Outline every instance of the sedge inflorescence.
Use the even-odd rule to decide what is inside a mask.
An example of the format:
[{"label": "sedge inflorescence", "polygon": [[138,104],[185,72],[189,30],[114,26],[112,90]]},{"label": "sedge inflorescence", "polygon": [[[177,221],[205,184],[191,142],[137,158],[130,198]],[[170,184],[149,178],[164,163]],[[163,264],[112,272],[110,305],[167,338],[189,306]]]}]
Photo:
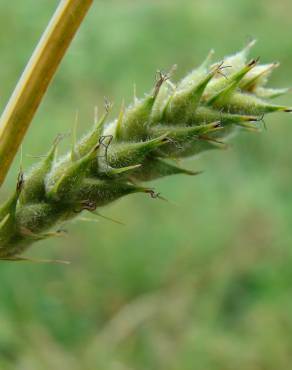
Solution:
[{"label": "sedge inflorescence", "polygon": [[258,59],[247,60],[253,41],[241,51],[225,58],[222,62],[212,63],[212,51],[201,65],[176,84],[171,82],[169,74],[158,73],[155,86],[151,92],[141,99],[134,98],[134,102],[127,108],[122,107],[117,119],[111,122],[107,120],[110,108],[107,103],[104,115],[95,124],[91,131],[75,144],[70,153],[59,159],[56,158],[56,149],[59,142],[58,137],[49,152],[28,174],[20,173],[15,192],[0,209],[0,259],[9,260],[21,259],[20,255],[34,242],[60,234],[58,226],[71,219],[85,210],[97,214],[100,208],[126,195],[139,192],[157,196],[152,189],[144,186],[144,182],[175,174],[183,174],[194,175],[198,173],[177,166],[177,159],[194,156],[207,150],[226,148],[225,139],[239,130],[260,131],[264,114],[280,111],[291,112],[290,108],[270,103],[270,99],[285,93],[289,89],[273,89],[266,86],[270,74],[279,64],[260,64]]}]

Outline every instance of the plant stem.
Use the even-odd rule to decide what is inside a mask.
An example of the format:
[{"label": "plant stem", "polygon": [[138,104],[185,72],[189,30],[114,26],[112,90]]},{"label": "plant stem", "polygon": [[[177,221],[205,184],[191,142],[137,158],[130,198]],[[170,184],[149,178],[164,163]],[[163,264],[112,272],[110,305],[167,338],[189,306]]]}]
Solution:
[{"label": "plant stem", "polygon": [[6,107],[0,119],[0,187],[4,181],[8,171],[28,128],[57,69],[63,57],[82,21],[94,0],[62,0],[59,5],[28,63]]}]

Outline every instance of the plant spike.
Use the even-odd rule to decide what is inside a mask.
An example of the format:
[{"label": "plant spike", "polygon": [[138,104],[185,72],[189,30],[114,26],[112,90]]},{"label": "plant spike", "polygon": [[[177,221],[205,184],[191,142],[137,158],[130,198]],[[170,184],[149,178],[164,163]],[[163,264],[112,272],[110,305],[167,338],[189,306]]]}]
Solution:
[{"label": "plant spike", "polygon": [[26,187],[21,191],[20,202],[23,204],[34,203],[42,201],[46,195],[45,180],[46,176],[51,170],[53,166],[55,159],[56,155],[57,147],[62,137],[58,135],[53,144],[51,149],[42,161],[40,161],[38,165],[34,167],[25,179]]},{"label": "plant spike", "polygon": [[[73,142],[71,152],[56,161],[56,149],[61,137],[56,139],[49,153],[25,176],[20,175],[15,193],[0,209],[0,259],[12,261],[27,260],[20,256],[33,242],[55,236],[62,236],[63,232],[57,228],[85,210],[102,217],[98,209],[124,196],[135,193],[143,193],[155,198],[165,199],[151,189],[146,187],[140,183],[163,177],[178,174],[196,175],[201,172],[182,168],[171,162],[186,157],[190,157],[211,149],[226,149],[227,145],[224,141],[230,134],[241,129],[258,132],[264,114],[277,111],[292,112],[291,108],[269,103],[266,99],[286,93],[289,89],[274,89],[266,87],[268,78],[278,63],[259,65],[256,58],[247,63],[248,53],[255,41],[251,41],[241,52],[227,58],[222,62],[211,65],[212,51],[204,62],[176,85],[170,81],[171,72],[167,74],[158,71],[154,89],[142,99],[138,99],[134,90],[134,102],[127,108],[122,104],[118,118],[111,122],[107,122],[111,105],[105,100],[105,112],[98,121],[96,112],[93,129],[77,143],[75,137],[77,129],[73,129]],[[50,231],[53,227],[56,231]]]}]

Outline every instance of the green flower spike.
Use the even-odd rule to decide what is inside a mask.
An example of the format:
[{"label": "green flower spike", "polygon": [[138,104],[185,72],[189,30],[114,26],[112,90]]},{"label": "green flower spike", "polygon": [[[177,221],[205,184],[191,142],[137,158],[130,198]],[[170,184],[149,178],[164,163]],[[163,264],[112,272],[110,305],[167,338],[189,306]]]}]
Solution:
[{"label": "green flower spike", "polygon": [[[62,234],[58,227],[84,210],[100,216],[99,209],[126,195],[134,193],[143,193],[155,198],[162,198],[151,189],[145,187],[140,183],[175,174],[197,175],[199,171],[193,171],[179,167],[176,162],[181,158],[194,156],[210,149],[226,149],[227,145],[224,141],[231,134],[241,130],[260,131],[263,115],[272,112],[292,112],[291,108],[270,103],[268,99],[284,94],[289,89],[274,89],[266,86],[271,73],[280,64],[276,63],[259,65],[259,59],[248,60],[248,54],[255,41],[251,41],[243,50],[221,62],[210,65],[214,52],[210,52],[205,61],[176,85],[170,81],[170,75],[158,72],[155,86],[151,92],[141,99],[134,98],[134,102],[126,109],[123,103],[118,118],[111,122],[107,122],[110,105],[106,104],[106,112],[94,125],[91,131],[78,142],[74,138],[71,152],[61,158],[56,159],[56,149],[59,142],[59,137],[54,143],[47,156],[26,175],[20,175],[14,195],[0,208],[0,260],[26,260],[20,256],[33,242]],[[50,232],[53,227],[58,231]]]}]

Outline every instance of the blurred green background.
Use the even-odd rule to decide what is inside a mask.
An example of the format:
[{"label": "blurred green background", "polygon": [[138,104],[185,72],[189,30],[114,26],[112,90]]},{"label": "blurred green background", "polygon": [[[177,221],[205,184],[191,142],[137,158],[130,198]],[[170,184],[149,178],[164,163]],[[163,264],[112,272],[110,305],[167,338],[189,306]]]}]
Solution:
[{"label": "blurred green background", "polygon": [[[164,179],[153,184],[171,203],[155,201],[141,195],[130,196],[103,210],[105,214],[125,222],[126,228],[100,219],[98,223],[79,222],[69,225],[69,236],[63,240],[56,239],[40,243],[26,254],[36,258],[64,259],[72,261],[71,265],[20,263],[0,263],[0,369],[6,370],[165,370],[278,370],[291,368],[292,358],[292,191],[292,118],[288,115],[277,114],[266,118],[268,129],[261,134],[243,134],[232,141],[232,148],[228,151],[208,153],[187,163],[190,168],[205,170],[204,174],[196,178],[176,177]],[[94,105],[102,108],[104,95],[114,102],[116,112],[123,98],[130,103],[134,81],[140,96],[152,88],[155,72],[159,68],[166,70],[178,63],[176,78],[180,78],[202,60],[210,48],[215,48],[218,59],[241,48],[249,37],[256,37],[259,41],[254,50],[254,56],[260,55],[263,62],[278,60],[283,64],[270,82],[276,86],[292,86],[291,0],[224,0],[220,1],[164,0],[96,0],[46,96],[23,145],[24,168],[28,169],[36,160],[30,157],[45,154],[57,133],[70,132],[77,109],[80,117],[79,135],[92,125]],[[58,2],[54,0],[0,0],[0,74],[1,88],[0,103],[3,108],[26,62]],[[19,163],[19,156],[0,195],[4,200],[14,186]],[[69,138],[62,143],[62,152],[70,146]],[[291,105],[291,95],[283,98],[282,102]]]}]

